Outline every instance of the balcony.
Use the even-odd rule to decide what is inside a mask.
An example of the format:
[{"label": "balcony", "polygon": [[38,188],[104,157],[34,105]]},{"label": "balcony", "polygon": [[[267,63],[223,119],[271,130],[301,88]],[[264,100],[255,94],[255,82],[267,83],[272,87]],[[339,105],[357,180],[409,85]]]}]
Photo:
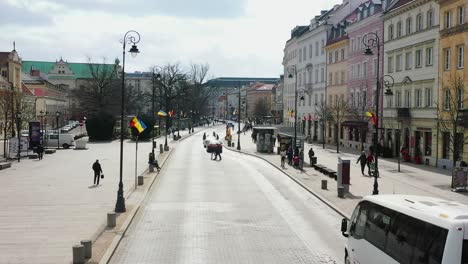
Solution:
[{"label": "balcony", "polygon": [[409,118],[411,117],[410,112],[410,108],[398,108],[397,111],[397,117],[400,118]]}]

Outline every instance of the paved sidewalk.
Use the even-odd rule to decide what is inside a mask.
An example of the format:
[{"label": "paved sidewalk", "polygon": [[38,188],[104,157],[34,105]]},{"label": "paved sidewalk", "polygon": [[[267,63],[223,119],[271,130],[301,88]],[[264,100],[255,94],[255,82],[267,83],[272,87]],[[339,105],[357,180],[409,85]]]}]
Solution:
[{"label": "paved sidewalk", "polygon": [[[374,178],[361,175],[360,165],[356,163],[358,157],[357,153],[348,153],[344,152],[336,153],[336,147],[327,146],[324,150],[321,145],[317,145],[305,144],[305,152],[306,161],[308,161],[308,150],[313,147],[315,154],[318,158],[318,163],[337,171],[338,158],[349,159],[351,163],[351,178],[350,193],[346,194],[345,198],[337,198],[337,185],[335,180],[315,170],[306,162],[303,173],[286,164],[286,169],[281,169],[279,155],[273,154],[258,153],[254,144],[251,139],[251,131],[241,135],[241,152],[256,155],[268,161],[292,177],[300,182],[310,190],[328,201],[349,217],[352,213],[355,206],[363,196],[371,195],[373,190]],[[401,163],[401,173],[397,169],[397,163],[393,160],[379,159],[379,165],[380,177],[378,180],[380,194],[408,194],[438,197],[449,200],[453,200],[468,204],[468,194],[452,192],[450,188],[451,178],[448,171],[422,165],[409,164],[404,162]],[[328,180],[328,190],[321,190],[321,180]],[[236,150],[237,144],[237,133],[232,140],[236,143],[236,147],[231,149]]]}]

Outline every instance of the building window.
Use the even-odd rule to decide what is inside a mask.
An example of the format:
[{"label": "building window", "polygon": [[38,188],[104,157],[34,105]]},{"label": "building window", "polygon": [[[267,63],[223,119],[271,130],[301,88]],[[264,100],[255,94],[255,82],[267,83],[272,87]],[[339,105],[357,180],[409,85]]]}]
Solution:
[{"label": "building window", "polygon": [[321,94],[321,98],[320,101],[321,105],[324,105],[325,101],[324,103],[324,94]]},{"label": "building window", "polygon": [[341,60],[344,60],[345,58],[345,50],[343,49],[341,49]]},{"label": "building window", "polygon": [[408,109],[409,108],[411,107],[411,91],[409,90],[408,89],[405,93],[405,105]]},{"label": "building window", "polygon": [[412,33],[412,18],[410,17],[409,16],[406,20],[406,34],[408,35]]},{"label": "building window", "polygon": [[448,159],[449,151],[450,153],[450,133],[448,132],[443,132],[442,135],[442,158],[444,159]]},{"label": "building window", "polygon": [[318,83],[319,79],[319,71],[317,68],[315,71],[315,83]]},{"label": "building window", "polygon": [[444,51],[444,69],[446,70],[450,70],[451,64],[451,50],[450,48],[446,48]]},{"label": "building window", "polygon": [[422,50],[416,50],[415,53],[415,67],[418,68],[422,66]]},{"label": "building window", "polygon": [[393,73],[393,57],[388,57],[388,62],[387,60],[388,64],[387,66],[388,72],[389,73]]},{"label": "building window", "polygon": [[312,83],[312,72],[310,69],[308,72],[308,81],[309,79],[308,83]]},{"label": "building window", "polygon": [[420,89],[416,89],[415,92],[415,106],[417,107],[421,107],[422,98],[421,97],[421,91]]},{"label": "building window", "polygon": [[450,90],[445,90],[444,105],[444,109],[446,110],[450,110],[451,108],[451,97]]},{"label": "building window", "polygon": [[351,93],[350,96],[350,101],[352,105],[353,109],[355,106],[354,93]]},{"label": "building window", "polygon": [[356,46],[357,50],[361,50],[362,44],[361,37],[358,37],[357,40],[357,48]]},{"label": "building window", "polygon": [[389,40],[393,40],[394,38],[394,27],[392,23],[390,26],[389,24],[388,31],[388,38]]},{"label": "building window", "polygon": [[357,65],[357,78],[361,78],[361,65],[359,62]]},{"label": "building window", "polygon": [[400,54],[401,55],[397,55],[396,58],[396,70],[397,72],[402,70],[402,55]]},{"label": "building window", "polygon": [[395,94],[396,100],[396,107],[401,107],[401,91],[396,91],[396,96]]},{"label": "building window", "polygon": [[2,70],[2,76],[5,78],[7,78],[7,71],[6,70]]},{"label": "building window", "polygon": [[331,71],[329,74],[329,80],[328,81],[329,85],[333,85],[332,84],[333,73]]},{"label": "building window", "polygon": [[306,61],[306,47],[303,47],[303,61]]},{"label": "building window", "polygon": [[426,103],[425,105],[426,107],[430,107],[432,104],[432,97],[431,88],[426,88],[425,91],[425,99]]},{"label": "building window", "polygon": [[457,54],[458,52],[457,61],[457,65],[458,69],[460,69],[464,68],[464,47],[465,46],[461,45],[457,47]]},{"label": "building window", "polygon": [[315,46],[315,56],[319,56],[319,43],[320,42],[316,41]]},{"label": "building window", "polygon": [[397,24],[397,37],[401,37],[402,35],[402,24],[400,20]]},{"label": "building window", "polygon": [[335,56],[334,61],[335,63],[338,62],[339,59],[338,54],[338,50],[335,51]]},{"label": "building window", "polygon": [[302,62],[302,49],[299,49],[299,62]]},{"label": "building window", "polygon": [[318,105],[318,96],[319,95],[315,94],[315,99],[314,104],[317,105]]},{"label": "building window", "polygon": [[335,74],[335,85],[338,85],[339,83],[339,74],[337,71]]},{"label": "building window", "polygon": [[331,64],[332,62],[332,56],[333,58],[332,53],[333,52],[329,52],[329,58],[328,63]]},{"label": "building window", "polygon": [[426,64],[427,66],[431,66],[433,63],[433,48],[431,47],[427,48],[426,49]]},{"label": "building window", "polygon": [[423,18],[422,14],[418,14],[416,18],[416,31],[420,31],[423,30]]},{"label": "building window", "polygon": [[408,70],[412,68],[412,54],[413,53],[409,52],[405,54],[405,69]]},{"label": "building window", "polygon": [[351,67],[350,72],[351,70],[350,77],[351,75],[350,79],[354,79],[355,78],[354,69],[354,65],[351,65]]},{"label": "building window", "polygon": [[393,108],[393,97],[392,96],[388,96],[387,105],[387,107],[391,108],[392,106]]},{"label": "building window", "polygon": [[341,84],[344,84],[345,80],[345,71],[342,71],[341,74]]},{"label": "building window", "polygon": [[458,18],[458,24],[460,25],[464,24],[464,13],[465,7],[463,6],[461,6],[457,8]]},{"label": "building window", "polygon": [[377,58],[374,58],[373,61],[373,75],[376,76],[378,69],[379,66],[377,62]]},{"label": "building window", "polygon": [[309,58],[312,58],[312,44],[310,44],[309,47]]},{"label": "building window", "polygon": [[324,40],[321,40],[321,55],[325,54],[324,53],[325,48],[324,50],[325,42]]},{"label": "building window", "polygon": [[428,11],[427,14],[427,26],[428,28],[432,27],[434,22],[433,21],[433,11],[432,9]]},{"label": "building window", "polygon": [[446,29],[451,27],[452,21],[452,12],[450,11],[448,11],[444,13],[444,26]]}]

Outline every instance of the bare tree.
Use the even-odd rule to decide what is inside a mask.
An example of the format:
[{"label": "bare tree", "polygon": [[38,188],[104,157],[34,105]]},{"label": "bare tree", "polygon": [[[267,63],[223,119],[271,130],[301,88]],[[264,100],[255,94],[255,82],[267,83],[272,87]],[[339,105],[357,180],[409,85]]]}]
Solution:
[{"label": "bare tree", "polygon": [[348,100],[344,99],[343,95],[342,97],[337,97],[337,99],[334,103],[333,105],[331,101],[330,104],[329,110],[331,119],[330,121],[334,123],[335,129],[335,136],[337,145],[336,148],[337,153],[339,153],[340,141],[340,134],[341,124],[344,120],[348,114]]},{"label": "bare tree", "polygon": [[[369,118],[366,113],[369,111],[374,111],[375,106],[374,101],[375,96],[373,92],[369,89],[368,89],[367,85],[363,82],[364,89],[360,92],[357,98],[353,97],[349,98],[348,109],[348,114],[349,112],[348,118],[352,120],[358,121],[364,123],[364,122],[369,123]],[[365,138],[363,135],[368,132],[368,125],[364,126],[360,126],[361,132],[361,136],[360,134],[361,139],[362,149],[364,148]]]},{"label": "bare tree", "polygon": [[253,112],[254,116],[258,118],[259,117],[269,116],[270,112],[269,106],[266,99],[264,98],[260,98],[255,102]]},{"label": "bare tree", "polygon": [[453,160],[453,167],[456,167],[456,162],[462,158],[463,149],[468,139],[468,135],[464,133],[466,127],[468,127],[468,112],[465,111],[466,99],[464,95],[464,78],[457,73],[453,73],[447,81],[443,83],[443,102],[439,102],[438,106],[439,116],[439,122],[442,133],[442,135],[448,135],[449,143],[449,148],[452,154]]},{"label": "bare tree", "polygon": [[117,113],[120,100],[120,87],[118,77],[118,60],[114,65],[106,64],[104,58],[102,64],[93,63],[89,57],[88,59],[88,67],[91,77],[92,78],[81,80],[82,84],[77,89],[73,91],[74,96],[79,100],[80,107],[83,112],[100,112]]},{"label": "bare tree", "polygon": [[7,144],[7,136],[8,134],[12,135],[14,130],[13,114],[12,114],[14,110],[14,92],[10,90],[6,90],[1,92],[0,99],[0,113],[4,121],[3,127],[4,143],[4,158],[8,157],[7,156],[7,150],[6,152]]},{"label": "bare tree", "polygon": [[326,122],[330,120],[331,120],[330,109],[324,100],[321,100],[320,103],[315,106],[315,113],[319,116],[321,121],[322,121],[322,138],[323,136],[322,145],[323,149],[325,149],[326,127]]}]

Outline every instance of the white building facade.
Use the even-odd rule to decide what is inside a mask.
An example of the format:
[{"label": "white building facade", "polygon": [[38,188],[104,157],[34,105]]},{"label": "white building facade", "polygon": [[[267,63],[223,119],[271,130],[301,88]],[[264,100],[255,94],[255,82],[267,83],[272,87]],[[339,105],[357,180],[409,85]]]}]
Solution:
[{"label": "white building facade", "polygon": [[439,4],[434,0],[415,0],[401,5],[389,6],[389,10],[384,14],[384,74],[392,76],[394,80],[393,95],[386,98],[384,112],[385,146],[395,157],[403,147],[409,154],[402,157],[409,161],[416,163],[425,163],[429,165],[435,165],[436,161],[437,137],[437,104],[439,80],[438,78],[439,46]]}]

